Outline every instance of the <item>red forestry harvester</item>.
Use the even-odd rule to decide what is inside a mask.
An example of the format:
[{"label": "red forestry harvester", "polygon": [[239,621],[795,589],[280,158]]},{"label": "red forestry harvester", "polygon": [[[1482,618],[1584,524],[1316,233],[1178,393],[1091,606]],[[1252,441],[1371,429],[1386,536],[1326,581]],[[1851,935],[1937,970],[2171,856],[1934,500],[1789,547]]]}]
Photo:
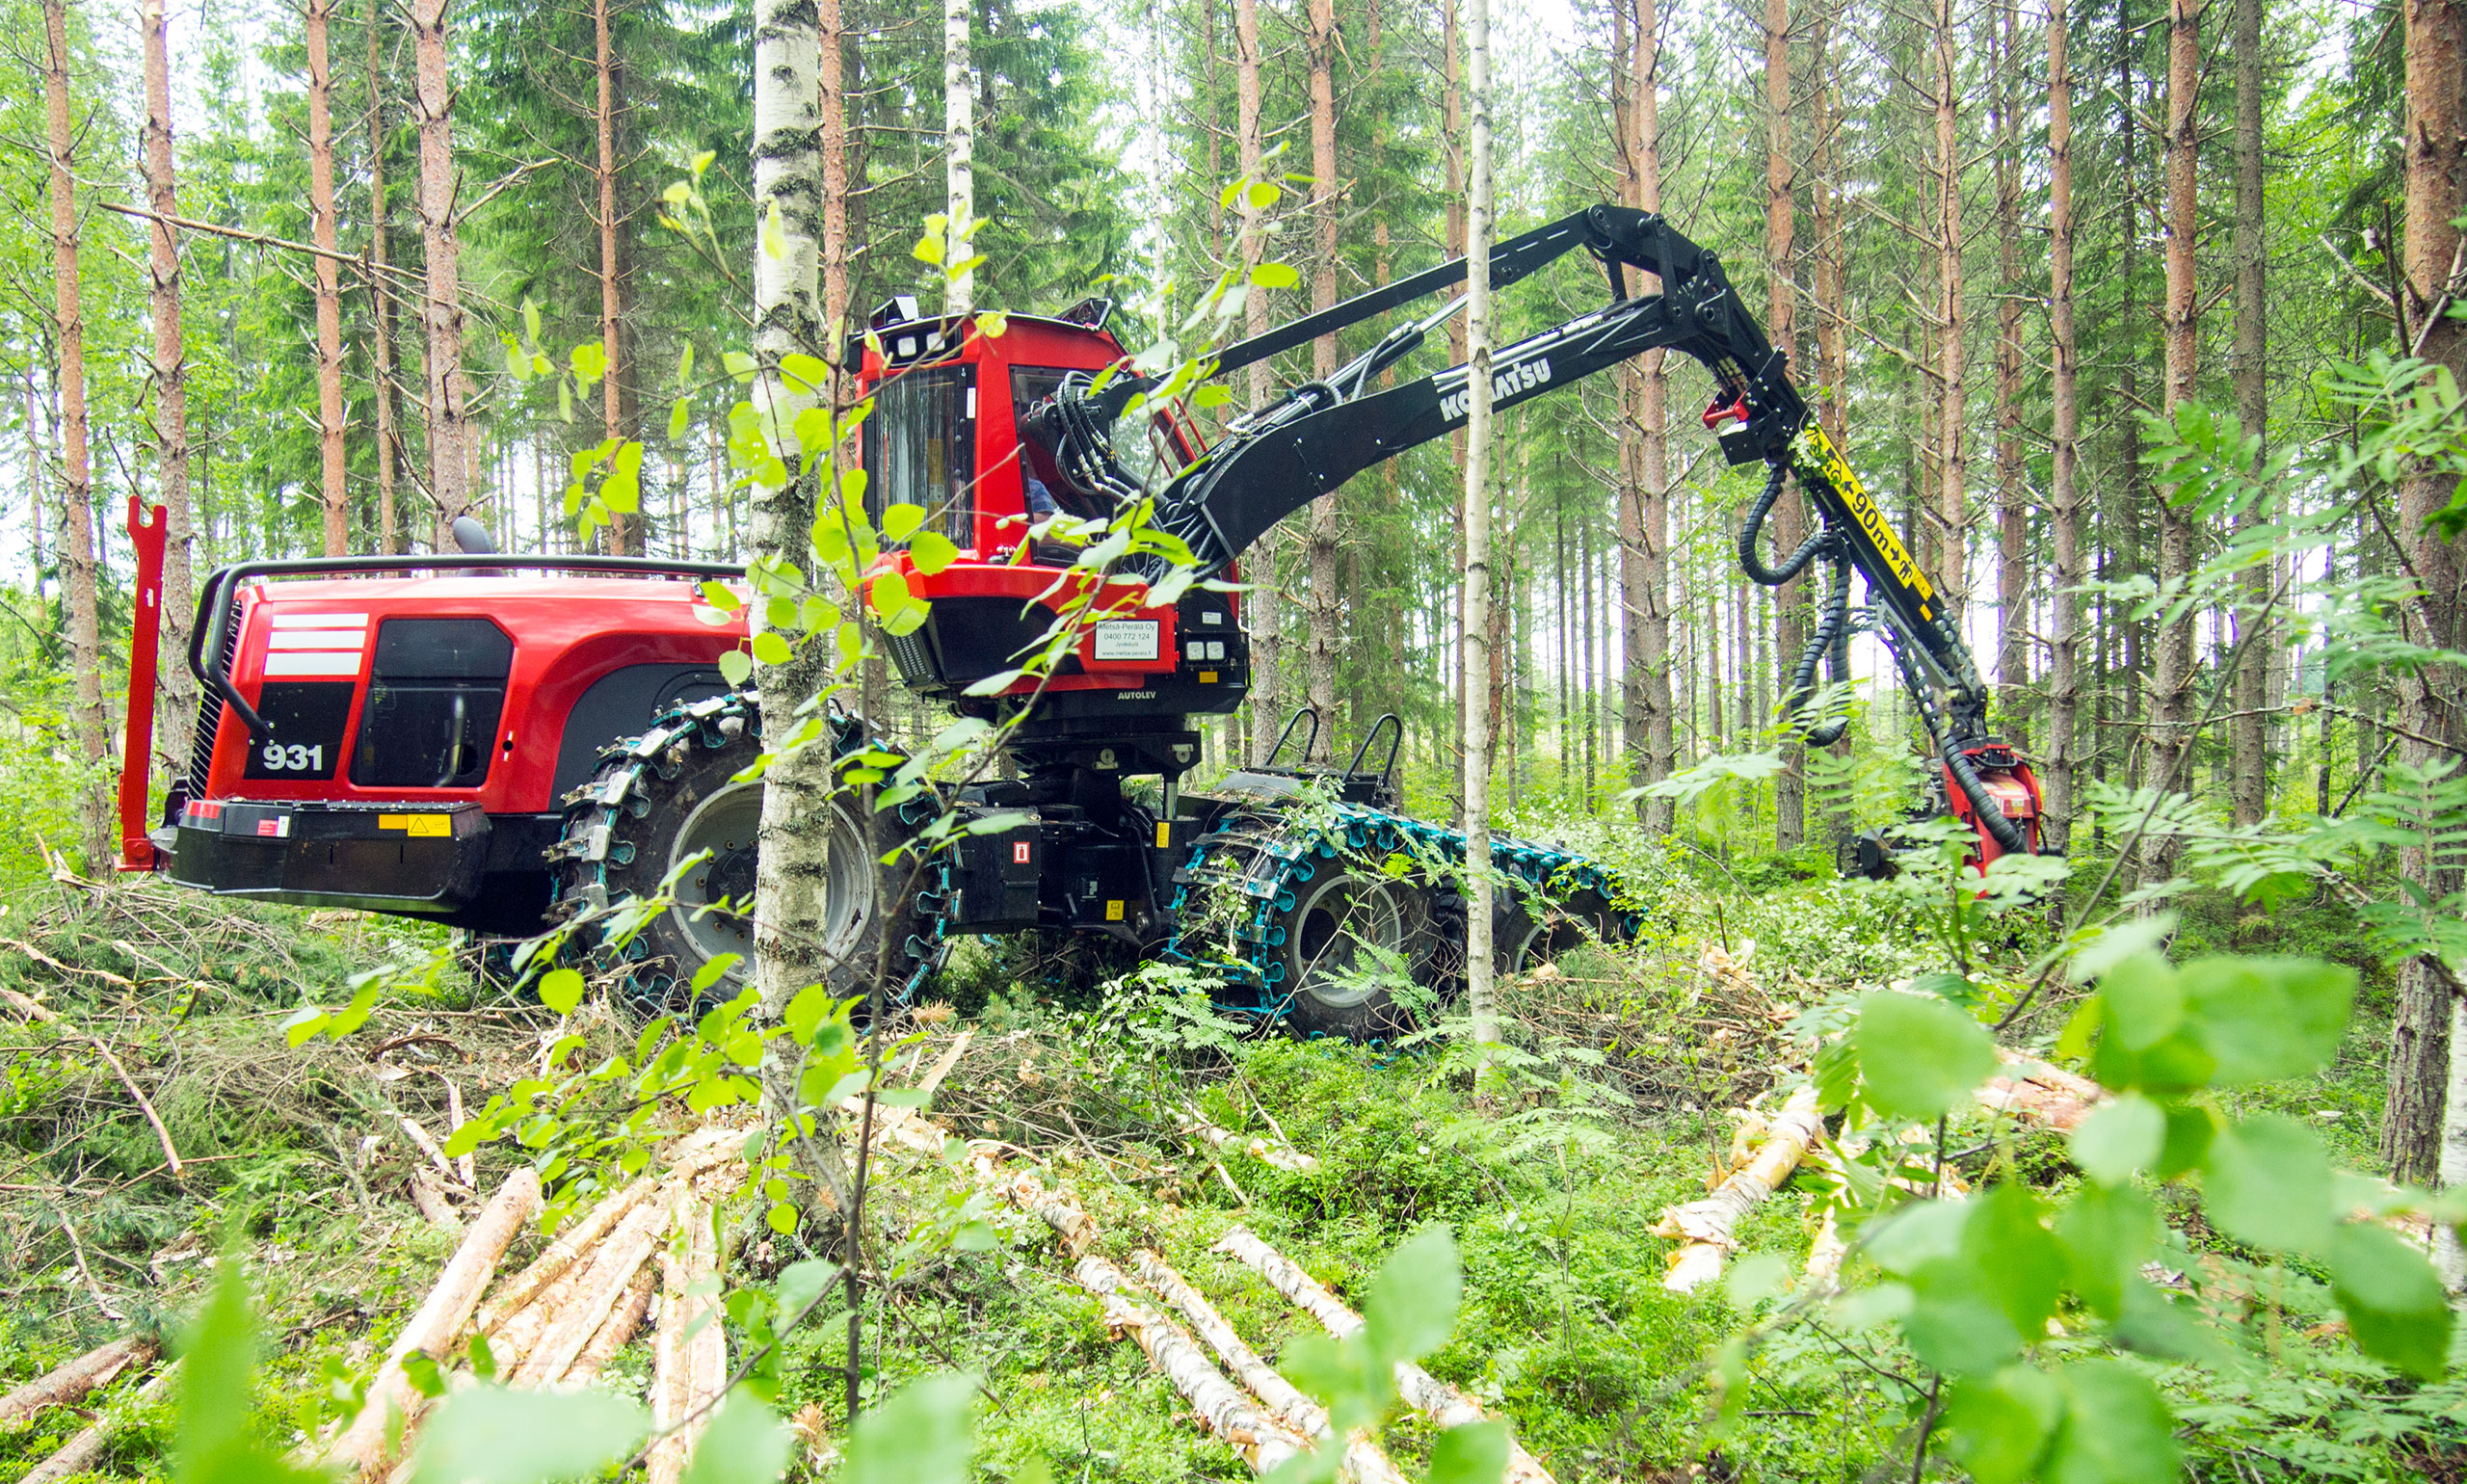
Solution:
[{"label": "red forestry harvester", "polygon": [[[870,509],[915,504],[961,554],[929,573],[894,542],[878,561],[932,604],[922,627],[888,642],[904,683],[962,712],[1005,721],[1016,775],[909,805],[905,826],[951,808],[988,827],[915,869],[884,870],[853,797],[827,809],[821,944],[848,986],[889,964],[893,995],[915,994],[958,934],[1084,933],[1210,967],[1229,1005],[1312,1032],[1376,1038],[1406,1021],[1420,990],[1444,996],[1461,971],[1463,835],[1397,811],[1395,718],[1381,717],[1341,766],[1307,763],[1322,718],[1298,711],[1274,755],[1201,795],[1180,786],[1202,754],[1191,717],[1232,712],[1250,689],[1250,646],[1236,596],[1193,584],[1174,602],[1149,602],[1155,571],[1113,572],[1104,610],[1049,680],[971,696],[1047,635],[1073,553],[1043,539],[1048,516],[1104,517],[1139,499],[1218,576],[1274,524],[1359,472],[1464,425],[1467,366],[1379,385],[1463,301],[1396,328],[1339,372],[1235,420],[1211,447],[1177,405],[1124,411],[1154,384],[1132,373],[1097,300],[1051,319],[1014,315],[998,337],[892,300],[846,351],[874,405],[860,440]],[[699,583],[740,573],[713,564],[495,553],[467,526],[463,554],[237,563],[206,580],[186,662],[205,689],[193,757],[151,832],[144,822],[162,532],[131,516],[144,566],[122,808],[123,864],[222,895],[414,915],[491,935],[530,935],[564,920],[626,970],[630,994],[650,1010],[690,1005],[694,971],[722,953],[748,953],[761,783],[735,779],[760,753],[756,698],[726,684],[717,661],[747,635],[700,597]],[[2028,767],[1986,731],[1987,689],[1930,585],[1808,410],[1715,258],[1651,214],[1601,205],[1497,245],[1496,288],[1580,249],[1606,272],[1608,303],[1495,354],[1493,398],[1509,407],[1663,347],[1696,357],[1721,387],[1704,418],[1733,464],[1764,464],[1769,474],[1738,535],[1741,564],[1766,585],[1821,563],[1830,578],[1786,703],[1795,716],[1814,693],[1819,665],[1844,679],[1850,632],[1867,626],[1892,653],[1941,755],[1941,799],[1975,832],[1976,861],[2037,848],[2038,788]],[[1637,930],[1636,903],[1610,869],[1547,844],[1496,838],[1497,942],[1505,965]],[[1223,350],[1219,377],[1464,281],[1460,258]],[[1793,477],[1814,509],[1813,537],[1774,565],[1760,554],[1761,524]],[[625,941],[603,941],[613,907],[669,884],[675,902]],[[862,718],[835,714],[831,740],[841,755],[881,747]],[[1631,295],[1631,273],[1654,275],[1659,292]],[[1809,728],[1812,745],[1839,736],[1838,719]],[[1402,855],[1420,864],[1398,875],[1371,863]],[[1868,604],[1851,612],[1852,571],[1866,579]]]}]

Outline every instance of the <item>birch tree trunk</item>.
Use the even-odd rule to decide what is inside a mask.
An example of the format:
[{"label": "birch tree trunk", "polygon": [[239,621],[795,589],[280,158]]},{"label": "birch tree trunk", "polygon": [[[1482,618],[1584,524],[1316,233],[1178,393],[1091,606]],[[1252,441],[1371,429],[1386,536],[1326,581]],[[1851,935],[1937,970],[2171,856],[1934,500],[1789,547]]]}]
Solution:
[{"label": "birch tree trunk", "polygon": [[[2458,0],[2410,0],[2404,9],[2407,106],[2402,330],[2421,357],[2456,374],[2467,373],[2467,326],[2449,313],[2460,295],[2461,243],[2454,223],[2467,209],[2467,7]],[[2447,977],[2433,961],[2416,957],[2401,966],[2381,1149],[2398,1179],[2467,1180],[2467,1080],[2454,1075],[2454,1006]],[[2407,637],[2416,643],[2454,648],[2461,644],[2462,580],[2467,578],[2456,543],[2442,539],[2431,518],[2447,507],[2455,485],[2427,464],[2402,477],[2399,490],[2400,540],[2426,596],[2408,612]],[[2401,686],[2397,721],[2405,730],[2457,747],[2467,680],[2454,666],[2427,669]],[[2458,888],[2457,874],[2413,847],[2401,853],[2401,874],[2437,899]],[[2400,758],[2421,766],[2442,751],[2403,734],[2397,747]],[[2455,1285],[2463,1266],[2454,1251],[2442,1254],[2446,1272]],[[2445,1087],[2451,1091],[2446,1117],[2441,1110]]]},{"label": "birch tree trunk", "polygon": [[420,164],[419,201],[425,266],[422,316],[426,352],[428,484],[435,514],[435,550],[453,551],[452,521],[471,509],[466,381],[462,362],[464,320],[459,282],[458,176],[454,159],[451,114],[454,99],[447,18],[449,0],[411,0]]},{"label": "birch tree trunk", "polygon": [[[1626,699],[1629,747],[1640,753],[1639,785],[1662,781],[1674,770],[1676,748],[1670,675],[1669,491],[1665,352],[1657,348],[1626,373],[1631,413],[1621,424],[1622,441],[1635,446],[1634,481],[1622,487],[1620,572],[1629,684]],[[1628,80],[1629,107],[1621,122],[1629,164],[1630,205],[1658,214],[1661,207],[1658,100],[1658,22],[1656,0],[1638,0]],[[1675,802],[1663,797],[1639,800],[1640,819],[1650,833],[1667,835],[1675,825]],[[1642,281],[1639,293],[1658,292],[1658,278]]]},{"label": "birch tree trunk", "polygon": [[[1462,59],[1460,0],[1442,0],[1444,217],[1445,250],[1451,257],[1467,252]],[[1468,746],[1467,716],[1469,691],[1461,638],[1466,623],[1466,504],[1460,489],[1452,511],[1455,572],[1453,619],[1459,638],[1446,661],[1454,688],[1450,739],[1455,823],[1462,826],[1465,810]],[[1470,354],[1466,318],[1457,314],[1447,323],[1451,365],[1468,364]],[[1450,435],[1452,462],[1461,469],[1465,464],[1468,430],[1459,428]]]},{"label": "birch tree trunk", "polygon": [[[1313,309],[1326,309],[1336,303],[1339,231],[1339,190],[1333,68],[1336,36],[1335,0],[1309,0],[1307,13],[1313,187],[1311,200],[1315,233],[1313,289]],[[1309,589],[1305,675],[1308,699],[1321,717],[1311,760],[1328,761],[1336,742],[1337,676],[1343,603],[1338,577],[1339,523],[1338,494],[1333,490],[1312,501],[1306,538]],[[1324,380],[1337,369],[1337,338],[1333,332],[1313,341],[1313,377]]]},{"label": "birch tree trunk", "polygon": [[379,552],[391,555],[402,550],[395,505],[396,461],[399,437],[394,405],[393,284],[387,274],[389,223],[385,163],[387,134],[381,40],[385,0],[371,0],[365,26],[371,272],[368,280],[372,326],[369,347],[376,446],[375,463]]},{"label": "birch tree trunk", "polygon": [[[1252,586],[1246,596],[1254,652],[1253,682],[1249,700],[1252,760],[1264,761],[1278,739],[1281,653],[1276,570],[1281,543],[1273,527],[1256,543],[1244,574]],[[1258,181],[1264,147],[1261,116],[1261,47],[1258,0],[1234,0],[1236,56],[1237,162],[1246,185],[1241,199],[1241,257],[1246,282],[1265,257],[1261,208],[1250,199],[1249,185]],[[1267,331],[1269,320],[1265,292],[1254,285],[1245,289],[1245,334],[1258,335]],[[1257,360],[1248,369],[1248,407],[1255,411],[1266,405],[1269,388],[1269,366]]]},{"label": "birch tree trunk", "polygon": [[[184,341],[181,317],[181,265],[175,229],[159,219],[148,225],[148,278],[153,337],[154,408],[151,429],[156,446],[159,495],[167,512],[161,611],[163,652],[184,654],[194,619],[194,518],[191,505]],[[164,4],[160,0],[144,0],[140,13],[146,111],[141,152],[149,210],[160,219],[177,215]],[[179,777],[188,765],[198,707],[198,684],[183,663],[162,665],[154,755],[166,777]]]},{"label": "birch tree trunk", "polygon": [[[611,38],[608,0],[592,0],[595,44],[595,117],[597,154],[596,169],[600,338],[605,363],[600,388],[604,438],[620,443],[630,436],[620,387],[623,377],[632,373],[624,341],[617,179],[617,114],[618,67]],[[645,548],[641,514],[617,513],[606,530],[611,554],[641,554]]]},{"label": "birch tree trunk", "polygon": [[1469,882],[1467,920],[1467,992],[1478,1059],[1499,1039],[1494,996],[1493,920],[1494,889],[1490,872],[1490,715],[1486,703],[1495,658],[1490,625],[1491,527],[1490,464],[1493,412],[1491,245],[1495,233],[1488,0],[1467,0],[1465,26],[1466,81],[1471,119],[1467,160],[1468,412],[1464,489],[1466,575],[1462,633],[1466,698],[1465,799]]},{"label": "birch tree trunk", "polygon": [[[811,0],[760,0],[756,13],[752,164],[756,222],[778,222],[771,249],[757,249],[755,258],[754,405],[782,447],[796,415],[814,400],[779,373],[783,357],[818,352],[823,335],[819,291],[822,160],[818,132],[820,46]],[[828,833],[812,827],[831,806],[827,748],[809,745],[782,754],[766,773],[757,859],[755,984],[773,1012],[833,967],[821,959],[817,945],[826,881]],[[817,506],[812,481],[790,460],[788,479],[781,486],[755,485],[749,520],[750,555],[811,572],[809,533]],[[800,646],[786,664],[756,667],[761,714],[783,731],[828,679],[824,645]]]},{"label": "birch tree trunk", "polygon": [[72,730],[85,771],[78,797],[83,850],[91,868],[101,869],[110,859],[108,803],[102,784],[110,743],[102,695],[95,531],[92,509],[80,271],[80,230],[74,198],[74,140],[68,86],[69,55],[65,0],[44,0],[46,120],[58,347],[59,431],[63,464],[63,529],[59,534],[59,565],[68,608],[68,646],[73,680]]},{"label": "birch tree trunk", "polygon": [[[1766,0],[1764,26],[1766,141],[1766,239],[1768,277],[1768,335],[1773,345],[1792,359],[1796,345],[1796,300],[1792,276],[1795,249],[1794,163],[1792,153],[1789,0]],[[1777,849],[1788,853],[1804,842],[1805,748],[1794,738],[1786,738],[1783,747],[1785,765],[1775,781],[1775,838]],[[1792,665],[1808,639],[1807,596],[1811,582],[1802,574],[1774,591],[1775,666]],[[1773,542],[1785,553],[1795,550],[1808,534],[1804,500],[1795,493],[1775,506]]]},{"label": "birch tree trunk", "polygon": [[321,499],[324,551],[328,557],[350,554],[339,271],[338,217],[335,199],[332,112],[332,75],[330,52],[330,30],[335,0],[306,0],[305,19],[308,88],[309,187],[313,243],[322,251],[312,260],[316,326]]},{"label": "birch tree trunk", "polygon": [[[2263,30],[2265,0],[2237,0],[2232,20],[2236,81],[2234,249],[2237,272],[2233,384],[2240,423],[2247,436],[2268,434],[2266,250],[2264,233]],[[2266,634],[2245,648],[2245,657],[2236,673],[2230,752],[2235,769],[2231,789],[2233,816],[2237,825],[2258,825],[2266,815],[2270,770],[2266,689],[2274,636]],[[2240,641],[2268,602],[2274,573],[2269,566],[2256,566],[2242,574],[2242,607],[2235,624]],[[2264,522],[2262,512],[2248,508],[2235,517],[2239,531],[2250,531]]]},{"label": "birch tree trunk", "polygon": [[2049,315],[2052,360],[2052,450],[2048,505],[2051,529],[2053,637],[2049,681],[2049,723],[2041,753],[2045,758],[2049,843],[2061,850],[2066,844],[2079,795],[2082,605],[2077,590],[2085,576],[2082,550],[2082,516],[2078,479],[2080,418],[2078,396],[2079,354],[2074,316],[2075,223],[2072,199],[2071,101],[2066,0],[2048,0],[2047,39],[2048,56],[2050,278]]},{"label": "birch tree trunk", "polygon": [[[944,43],[943,60],[946,211],[949,222],[949,250],[954,262],[965,263],[973,254],[960,236],[973,221],[973,120],[974,90],[970,45],[970,0],[943,0]],[[964,270],[947,280],[943,313],[966,316],[973,310],[973,270]]]}]

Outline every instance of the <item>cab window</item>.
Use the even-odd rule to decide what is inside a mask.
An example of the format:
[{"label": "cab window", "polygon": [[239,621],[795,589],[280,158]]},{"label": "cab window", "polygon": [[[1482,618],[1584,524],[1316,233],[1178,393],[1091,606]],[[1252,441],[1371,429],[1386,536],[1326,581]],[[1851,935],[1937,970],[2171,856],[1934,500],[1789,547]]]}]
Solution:
[{"label": "cab window", "polygon": [[884,510],[894,504],[915,504],[927,512],[925,528],[939,529],[960,546],[972,546],[975,390],[972,365],[927,366],[896,374],[875,386],[873,411],[863,423],[862,459],[868,475],[865,502],[868,517],[880,528]]}]

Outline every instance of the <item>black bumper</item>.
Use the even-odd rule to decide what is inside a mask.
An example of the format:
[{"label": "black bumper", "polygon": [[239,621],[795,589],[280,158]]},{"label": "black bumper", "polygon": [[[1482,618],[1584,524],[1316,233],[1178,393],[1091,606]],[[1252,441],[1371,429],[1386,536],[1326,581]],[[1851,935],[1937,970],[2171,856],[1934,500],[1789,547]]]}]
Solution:
[{"label": "black bumper", "polygon": [[310,907],[349,909],[437,918],[454,918],[502,884],[489,878],[545,871],[541,852],[555,839],[557,816],[511,815],[493,818],[473,804],[402,806],[207,802],[189,804],[171,832],[169,874],[174,882],[217,894]]}]

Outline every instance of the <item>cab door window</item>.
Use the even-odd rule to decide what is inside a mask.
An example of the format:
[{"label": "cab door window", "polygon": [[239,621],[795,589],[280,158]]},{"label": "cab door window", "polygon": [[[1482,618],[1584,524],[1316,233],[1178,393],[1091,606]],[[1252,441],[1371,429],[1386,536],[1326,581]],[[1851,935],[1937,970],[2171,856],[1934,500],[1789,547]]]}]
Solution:
[{"label": "cab door window", "polygon": [[879,530],[884,510],[894,504],[914,504],[927,511],[925,528],[937,529],[963,547],[974,546],[975,406],[974,366],[962,364],[921,367],[894,374],[874,387],[874,409],[863,424],[861,457],[868,475],[865,501],[867,515]]},{"label": "cab door window", "polygon": [[486,782],[515,648],[509,636],[487,619],[393,619],[382,623],[350,777],[356,786],[469,788]]}]

